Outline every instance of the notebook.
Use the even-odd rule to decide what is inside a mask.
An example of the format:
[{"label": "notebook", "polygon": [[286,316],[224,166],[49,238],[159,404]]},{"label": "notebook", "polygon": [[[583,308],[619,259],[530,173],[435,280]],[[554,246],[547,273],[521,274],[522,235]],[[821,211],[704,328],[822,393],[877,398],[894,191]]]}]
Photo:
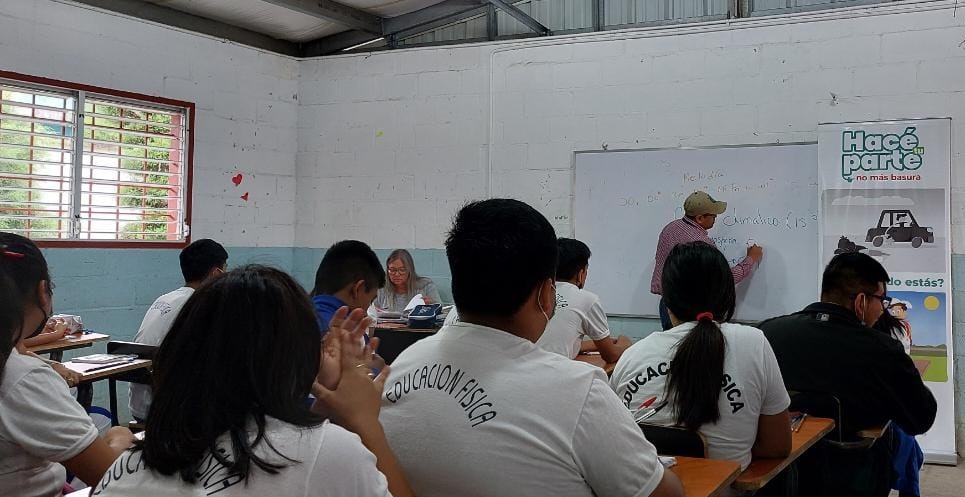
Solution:
[{"label": "notebook", "polygon": [[138,356],[131,354],[127,355],[123,354],[93,354],[90,355],[74,358],[70,361],[77,363],[102,364],[106,364],[118,362],[122,362],[134,360]]}]

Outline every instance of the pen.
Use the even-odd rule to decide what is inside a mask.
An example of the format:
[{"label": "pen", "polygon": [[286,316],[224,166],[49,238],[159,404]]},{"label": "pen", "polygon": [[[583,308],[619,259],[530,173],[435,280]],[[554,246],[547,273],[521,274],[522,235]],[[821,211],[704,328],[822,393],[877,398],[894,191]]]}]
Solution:
[{"label": "pen", "polygon": [[653,408],[648,409],[642,412],[642,415],[640,415],[641,411],[646,406],[641,406],[641,408],[634,412],[633,415],[635,422],[639,423],[653,416],[668,404],[666,401]]},{"label": "pen", "polygon": [[807,416],[807,413],[804,413],[791,422],[791,430],[795,433],[799,432],[802,425]]}]

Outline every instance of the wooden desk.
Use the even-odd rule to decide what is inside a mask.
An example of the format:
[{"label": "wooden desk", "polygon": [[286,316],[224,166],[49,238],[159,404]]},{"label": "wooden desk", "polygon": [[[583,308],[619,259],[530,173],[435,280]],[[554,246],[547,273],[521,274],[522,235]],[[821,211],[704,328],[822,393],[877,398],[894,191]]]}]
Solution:
[{"label": "wooden desk", "polygon": [[80,334],[68,335],[62,339],[44,344],[28,348],[28,351],[38,354],[47,353],[51,354],[51,359],[58,361],[62,360],[62,355],[63,351],[81,348],[88,347],[97,342],[106,341],[110,339],[110,335],[95,333]]},{"label": "wooden desk", "polygon": [[715,497],[724,492],[738,476],[740,472],[740,465],[735,461],[685,457],[676,457],[677,465],[669,469],[679,477],[683,485],[686,497]]},{"label": "wooden desk", "polygon": [[70,362],[70,361],[63,363],[64,366],[81,374],[81,383],[87,383],[109,378],[125,372],[141,369],[146,369],[151,367],[153,361],[146,359],[136,359],[132,361],[106,367],[92,371],[85,372],[85,369],[98,368],[102,365],[91,364]]},{"label": "wooden desk", "polygon": [[578,354],[575,359],[575,360],[597,366],[603,369],[608,376],[612,374],[616,363],[606,363],[604,359],[598,354]]},{"label": "wooden desk", "polygon": [[[127,372],[143,369],[150,369],[152,365],[152,361],[147,359],[136,359],[136,360],[106,367],[99,369],[100,365],[95,365],[83,363],[66,362],[62,364],[68,368],[81,374],[80,384],[88,384],[105,379],[109,380],[109,394],[110,410],[112,414],[112,423],[115,427],[119,424],[117,418],[117,397],[115,377]],[[99,368],[92,371],[84,371],[92,368]]]},{"label": "wooden desk", "polygon": [[426,329],[415,329],[399,324],[386,323],[384,324],[377,324],[374,329],[372,335],[381,339],[377,352],[386,362],[390,365],[401,352],[416,342],[422,339],[433,335],[439,330],[438,328]]},{"label": "wooden desk", "polygon": [[791,452],[786,458],[754,459],[747,468],[741,473],[733,484],[734,488],[743,491],[757,491],[790,465],[808,449],[834,428],[835,423],[832,419],[813,417],[809,416],[804,420],[798,432],[792,432]]}]

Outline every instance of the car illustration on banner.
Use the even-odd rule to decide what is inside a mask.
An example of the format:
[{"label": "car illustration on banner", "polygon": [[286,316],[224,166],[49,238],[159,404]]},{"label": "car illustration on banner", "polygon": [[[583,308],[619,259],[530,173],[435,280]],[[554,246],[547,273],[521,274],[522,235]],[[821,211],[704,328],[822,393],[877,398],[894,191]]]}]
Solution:
[{"label": "car illustration on banner", "polygon": [[910,210],[906,209],[882,210],[877,226],[868,230],[865,241],[870,242],[876,247],[880,247],[887,241],[899,243],[910,243],[912,247],[918,248],[924,243],[934,243],[934,232],[932,227],[921,227],[918,223]]}]

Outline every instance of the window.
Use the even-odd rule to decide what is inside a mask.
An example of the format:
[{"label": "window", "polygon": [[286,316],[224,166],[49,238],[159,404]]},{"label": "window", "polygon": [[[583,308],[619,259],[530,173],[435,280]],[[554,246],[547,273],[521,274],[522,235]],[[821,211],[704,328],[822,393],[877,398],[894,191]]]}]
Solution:
[{"label": "window", "polygon": [[0,73],[0,230],[15,232],[48,244],[77,243],[116,246],[157,246],[184,245],[189,235],[189,206],[191,121],[193,104],[76,85],[28,77],[12,78],[9,73]]}]

